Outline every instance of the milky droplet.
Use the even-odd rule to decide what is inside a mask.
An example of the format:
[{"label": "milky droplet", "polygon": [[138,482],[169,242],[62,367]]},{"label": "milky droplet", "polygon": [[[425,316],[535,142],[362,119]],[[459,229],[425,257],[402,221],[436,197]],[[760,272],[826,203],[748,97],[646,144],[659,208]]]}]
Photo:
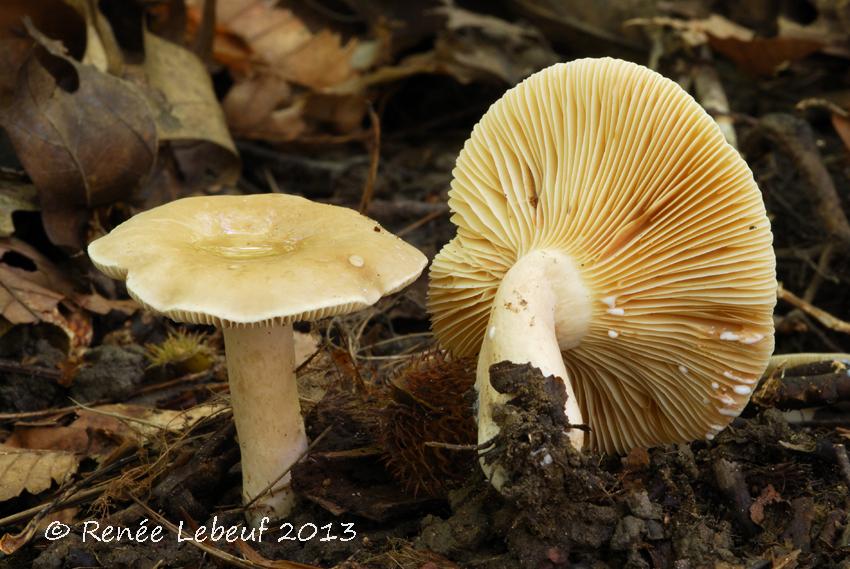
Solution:
[{"label": "milky droplet", "polygon": [[363,258],[361,256],[357,255],[351,255],[348,259],[349,263],[355,267],[363,267],[365,262]]},{"label": "milky droplet", "polygon": [[616,331],[614,330],[608,330],[608,336],[613,339],[616,339],[619,335],[620,334]]},{"label": "milky droplet", "polygon": [[625,312],[623,308],[609,308],[607,311],[608,314],[618,316],[623,316]]}]

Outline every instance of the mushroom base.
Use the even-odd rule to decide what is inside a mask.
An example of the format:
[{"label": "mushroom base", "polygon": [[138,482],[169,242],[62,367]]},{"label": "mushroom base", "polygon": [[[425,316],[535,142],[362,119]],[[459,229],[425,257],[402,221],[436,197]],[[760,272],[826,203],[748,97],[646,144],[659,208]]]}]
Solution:
[{"label": "mushroom base", "polygon": [[223,328],[233,413],[240,444],[243,479],[243,504],[251,504],[246,511],[247,520],[256,526],[265,515],[273,519],[284,517],[289,514],[295,498],[290,486],[291,474],[283,475],[307,450],[307,441],[301,412],[295,375],[294,337],[291,325],[257,328]]},{"label": "mushroom base", "polygon": [[[493,409],[511,399],[510,394],[501,394],[490,384],[490,367],[498,362],[507,361],[517,364],[529,363],[540,370],[544,376],[553,375],[563,381],[567,392],[565,411],[569,424],[583,424],[584,420],[563,361],[562,352],[578,345],[588,331],[591,317],[591,298],[572,259],[560,251],[540,250],[524,255],[505,275],[493,301],[489,320],[478,361],[476,387],[478,394],[478,442],[483,445],[498,435],[500,429],[493,419]],[[485,464],[482,458],[481,466],[497,490],[504,482],[504,473],[497,467]],[[569,431],[569,437],[574,447],[580,450],[584,444],[585,434],[576,428]]]}]

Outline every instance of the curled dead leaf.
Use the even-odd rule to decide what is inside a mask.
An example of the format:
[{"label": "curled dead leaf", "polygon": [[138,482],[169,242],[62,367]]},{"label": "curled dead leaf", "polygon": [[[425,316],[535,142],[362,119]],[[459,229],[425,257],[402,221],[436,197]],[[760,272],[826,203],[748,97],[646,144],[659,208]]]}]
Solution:
[{"label": "curled dead leaf", "polygon": [[22,68],[12,103],[2,114],[2,125],[6,130],[18,156],[38,190],[45,228],[51,240],[57,245],[78,249],[84,244],[84,228],[88,218],[85,210],[123,198],[150,172],[156,155],[157,131],[145,98],[134,85],[65,56],[53,43],[35,30],[30,31],[47,51],[37,50]]},{"label": "curled dead leaf", "polygon": [[51,38],[60,39],[74,57],[82,57],[87,43],[85,22],[75,10],[62,0],[4,0],[0,12],[0,101],[14,94],[18,72],[29,56],[35,41],[26,32],[23,22],[24,18],[29,18],[35,27]]}]

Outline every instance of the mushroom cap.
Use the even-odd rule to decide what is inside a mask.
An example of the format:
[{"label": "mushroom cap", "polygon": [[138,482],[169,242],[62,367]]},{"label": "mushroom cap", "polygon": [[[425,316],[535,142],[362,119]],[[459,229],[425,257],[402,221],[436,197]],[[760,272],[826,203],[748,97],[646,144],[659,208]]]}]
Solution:
[{"label": "mushroom cap", "polygon": [[312,202],[301,197],[279,194],[240,196],[208,196],[183,198],[138,214],[90,244],[87,252],[98,269],[114,279],[125,279],[129,294],[145,307],[178,321],[236,327],[281,324],[352,312],[375,303],[381,297],[404,288],[418,277],[428,261],[421,252],[387,231],[372,220],[346,208]]},{"label": "mushroom cap", "polygon": [[523,255],[535,249],[557,249],[571,256],[592,299],[590,328],[578,345],[563,352],[564,362],[591,433],[588,444],[607,452],[624,452],[633,447],[714,437],[745,406],[773,351],[773,310],[776,299],[775,261],[771,232],[760,192],[747,165],[700,106],[675,83],[637,64],[606,58],[557,64],[533,75],[496,101],[476,126],[458,158],[449,195],[457,236],[435,257],[430,274],[429,305],[434,331],[443,346],[458,355],[474,355],[480,348],[494,295],[506,271]]}]

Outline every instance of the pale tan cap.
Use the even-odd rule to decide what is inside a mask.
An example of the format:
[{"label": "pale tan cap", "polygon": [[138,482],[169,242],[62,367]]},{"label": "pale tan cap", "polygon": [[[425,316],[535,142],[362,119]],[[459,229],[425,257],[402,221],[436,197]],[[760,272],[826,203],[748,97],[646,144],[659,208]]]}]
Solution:
[{"label": "pale tan cap", "polygon": [[418,277],[428,261],[421,252],[387,231],[372,220],[346,208],[312,202],[301,197],[279,194],[189,197],[140,213],[89,245],[88,254],[98,269],[114,279],[125,279],[129,294],[145,307],[178,321],[226,326],[261,326],[308,320],[352,312],[377,302],[381,297],[404,288]]},{"label": "pale tan cap", "polygon": [[609,452],[669,442],[711,438],[743,409],[773,350],[773,310],[776,298],[775,262],[771,232],[760,192],[747,165],[700,106],[675,83],[642,66],[614,59],[586,59],[551,67],[530,77],[496,102],[477,125],[456,162],[449,203],[458,235],[435,257],[430,276],[429,304],[434,331],[443,345],[458,355],[475,355],[481,345],[495,293],[504,275],[523,254],[540,249],[557,249],[572,257],[592,300],[590,327],[579,345],[562,353],[582,411],[591,428],[590,445]]}]

